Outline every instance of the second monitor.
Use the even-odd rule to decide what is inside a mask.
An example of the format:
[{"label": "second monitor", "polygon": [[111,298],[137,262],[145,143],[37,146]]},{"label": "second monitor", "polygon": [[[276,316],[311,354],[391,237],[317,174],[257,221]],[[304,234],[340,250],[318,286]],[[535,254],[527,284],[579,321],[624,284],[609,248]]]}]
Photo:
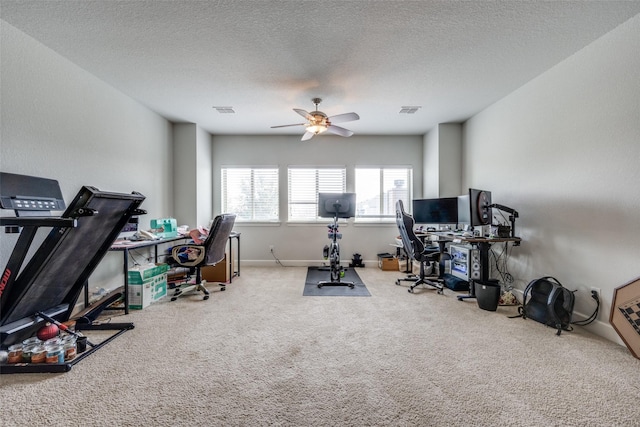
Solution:
[{"label": "second monitor", "polygon": [[318,216],[328,218],[351,218],[355,216],[356,210],[356,193],[318,193]]},{"label": "second monitor", "polygon": [[413,199],[413,215],[415,223],[420,224],[458,224],[458,197],[445,197],[447,198],[423,199]]}]

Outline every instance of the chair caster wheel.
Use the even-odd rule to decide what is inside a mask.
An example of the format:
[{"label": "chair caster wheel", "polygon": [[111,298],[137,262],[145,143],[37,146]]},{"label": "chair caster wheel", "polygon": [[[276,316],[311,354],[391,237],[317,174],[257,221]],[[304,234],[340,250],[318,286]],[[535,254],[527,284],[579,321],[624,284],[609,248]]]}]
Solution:
[{"label": "chair caster wheel", "polygon": [[223,291],[227,290],[226,289],[225,285],[224,287],[223,285],[220,290]]},{"label": "chair caster wheel", "polygon": [[351,284],[348,286],[352,289],[355,287],[353,286],[355,285]]},{"label": "chair caster wheel", "polygon": [[413,293],[413,289],[408,289],[409,294],[410,293]]},{"label": "chair caster wheel", "polygon": [[203,298],[203,300],[208,300],[209,299],[209,295],[205,295]]},{"label": "chair caster wheel", "polygon": [[317,285],[318,288],[322,288],[324,286],[320,284]]},{"label": "chair caster wheel", "polygon": [[443,295],[443,289],[440,289],[436,292],[440,295]]},{"label": "chair caster wheel", "polygon": [[400,285],[400,280],[398,280],[400,279],[396,280],[395,284],[398,286]]},{"label": "chair caster wheel", "polygon": [[171,301],[176,301],[177,300],[177,296],[176,298],[175,296],[171,298]]}]

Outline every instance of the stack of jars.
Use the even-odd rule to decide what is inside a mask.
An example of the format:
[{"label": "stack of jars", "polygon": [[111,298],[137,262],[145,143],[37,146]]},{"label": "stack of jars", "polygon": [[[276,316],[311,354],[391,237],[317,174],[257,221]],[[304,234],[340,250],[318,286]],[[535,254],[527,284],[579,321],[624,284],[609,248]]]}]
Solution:
[{"label": "stack of jars", "polygon": [[77,354],[77,338],[73,335],[67,335],[63,337],[54,337],[43,342],[36,337],[29,338],[20,343],[12,345],[8,348],[7,363],[11,364],[24,363],[31,363],[36,364],[40,363],[61,364],[73,360]]}]

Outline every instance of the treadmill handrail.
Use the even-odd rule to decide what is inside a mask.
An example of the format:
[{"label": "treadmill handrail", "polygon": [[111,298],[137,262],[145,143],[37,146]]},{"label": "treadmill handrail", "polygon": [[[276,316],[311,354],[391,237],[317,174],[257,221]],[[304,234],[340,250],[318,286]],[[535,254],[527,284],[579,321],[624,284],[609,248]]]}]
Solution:
[{"label": "treadmill handrail", "polygon": [[53,227],[77,227],[77,218],[44,217],[0,217],[0,226],[20,226],[25,227],[30,226]]}]

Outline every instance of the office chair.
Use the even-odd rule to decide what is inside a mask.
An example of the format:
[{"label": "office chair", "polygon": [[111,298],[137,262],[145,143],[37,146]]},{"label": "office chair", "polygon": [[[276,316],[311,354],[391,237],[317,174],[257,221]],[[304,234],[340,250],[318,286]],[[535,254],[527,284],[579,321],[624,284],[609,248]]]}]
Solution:
[{"label": "office chair", "polygon": [[[226,246],[236,218],[236,214],[222,214],[215,217],[212,223],[208,236],[202,244],[189,243],[191,244],[177,245],[172,248],[171,255],[173,262],[183,267],[188,267],[190,270],[190,274],[183,283],[177,285],[174,295],[170,298],[173,302],[180,296],[193,291],[201,291],[204,295],[203,300],[207,300],[211,294],[206,287],[206,280],[202,280],[202,275],[201,268],[205,266],[212,266],[217,264],[225,258]],[[221,291],[225,291],[226,287],[225,283],[220,283]],[[190,278],[192,273],[195,273],[195,279]]]},{"label": "office chair", "polygon": [[399,199],[396,204],[396,220],[404,248],[409,258],[408,262],[417,261],[420,265],[419,275],[410,275],[404,278],[396,280],[396,285],[400,285],[400,281],[409,281],[414,283],[408,289],[408,293],[413,293],[415,288],[420,285],[426,285],[437,289],[438,294],[442,294],[444,286],[442,280],[435,276],[426,276],[426,267],[432,268],[434,262],[438,262],[439,256],[439,252],[432,251],[425,247],[424,243],[414,233],[414,218],[404,210],[403,202]]}]

